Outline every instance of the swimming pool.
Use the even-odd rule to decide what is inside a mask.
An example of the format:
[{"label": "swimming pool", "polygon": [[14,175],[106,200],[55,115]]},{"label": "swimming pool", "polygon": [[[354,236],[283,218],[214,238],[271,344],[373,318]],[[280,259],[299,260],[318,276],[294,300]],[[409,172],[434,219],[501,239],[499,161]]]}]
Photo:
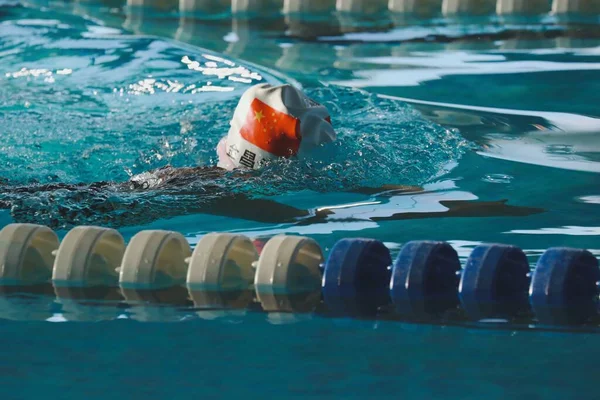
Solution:
[{"label": "swimming pool", "polygon": [[[89,223],[117,227],[127,240],[143,228],[181,231],[192,245],[210,231],[228,231],[263,239],[282,232],[315,238],[326,252],[341,238],[365,236],[382,240],[395,256],[404,242],[417,239],[446,240],[456,248],[463,261],[479,243],[498,242],[521,246],[533,265],[545,248],[556,246],[586,248],[598,256],[598,98],[600,33],[597,14],[567,18],[542,12],[529,17],[499,16],[492,13],[418,17],[372,9],[373,14],[282,14],[270,6],[250,18],[248,14],[231,16],[228,6],[208,14],[198,9],[203,2],[44,2],[0,2],[0,104],[3,186],[120,180],[169,163],[176,166],[216,164],[215,145],[225,133],[239,95],[257,82],[294,82],[329,107],[341,140],[309,161],[276,163],[247,180],[216,180],[216,187],[310,210],[337,205],[336,213],[317,223],[262,222],[190,211],[188,197],[177,193],[105,194],[99,198],[87,192],[56,190],[10,196],[11,209],[0,211],[1,226],[14,221],[44,223],[56,229],[61,237],[74,225]],[[2,298],[2,387],[7,398],[28,398],[44,393],[63,398],[105,397],[107,388],[124,395],[143,394],[151,398],[199,394],[213,397],[274,396],[455,398],[596,398],[592,378],[598,338],[595,329],[568,333],[499,326],[424,324],[254,312],[204,312],[160,298],[153,304],[129,307],[117,296],[105,301],[61,302],[46,293],[9,294]],[[411,195],[372,196],[347,192],[360,186],[376,187],[388,184],[422,186],[427,192]],[[474,204],[500,202],[483,214],[456,215],[448,204]]]}]

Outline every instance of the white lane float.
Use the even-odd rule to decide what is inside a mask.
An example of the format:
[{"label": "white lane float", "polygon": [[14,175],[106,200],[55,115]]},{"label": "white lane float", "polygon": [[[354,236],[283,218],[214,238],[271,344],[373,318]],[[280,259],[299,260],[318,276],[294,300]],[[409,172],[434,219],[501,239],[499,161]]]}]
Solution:
[{"label": "white lane float", "polygon": [[253,243],[246,236],[229,234],[208,234],[202,238],[196,247],[190,261],[187,283],[190,295],[198,309],[197,314],[200,318],[207,319],[240,316],[253,301],[253,292],[247,289],[255,289],[256,298],[263,310],[273,315],[276,320],[281,320],[275,314],[283,313],[287,314],[301,311],[306,312],[314,310],[320,299],[321,272],[320,267],[324,257],[317,243],[310,238],[290,236],[278,236],[268,241],[259,257]]},{"label": "white lane float", "polygon": [[256,297],[264,311],[268,313],[267,319],[269,323],[276,325],[295,323],[300,319],[310,318],[321,298],[322,270],[324,259],[320,246],[312,239],[305,237],[280,235],[270,239],[264,247],[257,265],[255,284]]},{"label": "white lane float", "polygon": [[444,16],[465,15],[487,15],[495,13],[496,4],[496,0],[444,0],[442,4],[442,12]]},{"label": "white lane float", "polygon": [[489,141],[483,150],[479,150],[478,154],[488,157],[527,164],[570,170],[596,173],[600,172],[600,163],[589,155],[600,153],[600,148],[594,139],[597,135],[596,131],[584,132],[578,132],[540,131],[512,137],[487,137]]},{"label": "white lane float", "polygon": [[121,263],[125,250],[125,243],[123,238],[117,230],[92,226],[80,226],[69,231],[62,241],[55,255],[52,279],[55,285],[72,286],[111,286],[117,284],[119,276],[117,271]]},{"label": "white lane float", "polygon": [[234,14],[259,13],[265,13],[263,12],[272,13],[277,12],[281,10],[283,5],[283,0],[231,0],[231,12]]},{"label": "white lane float", "polygon": [[550,5],[548,0],[497,0],[496,13],[500,15],[511,15],[542,14],[550,12]]},{"label": "white lane float", "polygon": [[596,0],[554,0],[552,6],[552,12],[555,14],[584,14],[595,15],[597,16],[600,12],[600,1]]},{"label": "white lane float", "polygon": [[371,14],[375,14],[383,12],[387,10],[388,6],[388,0],[337,0],[336,5],[337,12],[350,13]]},{"label": "white lane float", "polygon": [[336,0],[284,0],[283,5],[283,13],[286,14],[301,13],[305,14],[322,13],[330,12],[336,9]]},{"label": "white lane float", "polygon": [[[283,6],[284,21],[286,26],[286,33],[291,36],[298,37],[314,38],[320,36],[334,36],[339,34],[339,28],[334,24],[326,22],[336,10],[336,0],[285,0]],[[286,51],[290,48],[303,44],[300,42],[295,42],[283,48],[283,57],[285,57]],[[306,61],[303,64],[307,65],[311,63]],[[312,41],[310,44],[315,45]]]},{"label": "white lane float", "polygon": [[179,9],[180,13],[185,14],[207,15],[208,14],[220,14],[229,11],[231,6],[231,0],[179,0]]},{"label": "white lane float", "polygon": [[270,239],[264,247],[257,264],[255,279],[255,285],[257,292],[276,293],[298,293],[310,291],[320,287],[322,278],[321,266],[324,260],[321,248],[312,238],[280,235]]},{"label": "white lane float", "polygon": [[142,231],[134,235],[126,247],[122,235],[114,229],[91,226],[79,226],[68,232],[61,242],[52,230],[44,226],[29,224],[10,224],[0,231],[0,259],[2,263],[2,282],[6,284],[19,284],[46,283],[51,279],[58,297],[72,298],[89,297],[97,287],[143,290],[177,287],[187,284],[189,290],[206,289],[221,291],[253,290],[253,284],[272,293],[295,293],[309,291],[320,287],[323,254],[318,244],[310,238],[290,236],[276,236],[267,242],[260,257],[253,242],[247,236],[225,233],[206,234],[198,243],[193,252],[186,238],[178,232],[155,230]]},{"label": "white lane float", "polygon": [[52,275],[52,268],[54,260],[53,251],[59,247],[59,241],[57,235],[48,227],[32,224],[9,224],[0,231],[0,283],[7,285],[13,284],[26,285],[47,282]]},{"label": "white lane float", "polygon": [[253,265],[259,258],[258,253],[250,239],[241,235],[212,233],[204,236],[198,243],[189,261],[189,268],[187,274],[187,286],[192,289],[197,288],[222,291],[246,290],[254,283],[254,270]]},{"label": "white lane float", "polygon": [[136,33],[146,33],[152,30],[152,26],[157,23],[156,18],[160,18],[161,15],[167,15],[177,11],[179,5],[177,0],[127,0],[127,6],[123,9],[125,17],[125,21],[123,23],[123,27]]},{"label": "white lane float", "polygon": [[186,261],[191,255],[192,251],[185,237],[178,232],[155,230],[138,232],[131,240],[124,254],[120,270],[119,281],[120,287],[139,288],[150,288],[167,287],[184,284],[186,278],[188,266]]},{"label": "white lane float", "polygon": [[[146,288],[167,287],[185,283],[188,266],[186,260],[192,253],[187,241],[180,233],[165,231],[143,231],[134,236],[127,247],[121,234],[113,229],[90,226],[79,226],[68,232],[61,242],[52,230],[44,226],[29,224],[9,224],[0,231],[0,282],[4,285],[28,285],[48,282],[51,278],[55,287],[78,287],[115,286],[119,284],[126,287]],[[56,295],[72,296],[74,291],[64,290]]]},{"label": "white lane float", "polygon": [[389,0],[388,7],[389,11],[396,13],[413,14],[419,16],[430,16],[440,12],[441,10],[442,0]]}]

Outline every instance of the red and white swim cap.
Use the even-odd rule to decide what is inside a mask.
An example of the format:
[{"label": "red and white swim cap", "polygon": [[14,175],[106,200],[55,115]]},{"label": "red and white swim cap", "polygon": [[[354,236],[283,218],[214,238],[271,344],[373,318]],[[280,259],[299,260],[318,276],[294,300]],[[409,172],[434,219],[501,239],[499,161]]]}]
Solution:
[{"label": "red and white swim cap", "polygon": [[266,84],[259,84],[248,89],[241,98],[234,114],[228,136],[222,139],[217,149],[219,157],[219,167],[229,169],[241,167],[258,169],[264,160],[280,157],[291,157],[326,143],[334,141],[336,137],[327,108],[312,100],[292,85],[273,86]]}]

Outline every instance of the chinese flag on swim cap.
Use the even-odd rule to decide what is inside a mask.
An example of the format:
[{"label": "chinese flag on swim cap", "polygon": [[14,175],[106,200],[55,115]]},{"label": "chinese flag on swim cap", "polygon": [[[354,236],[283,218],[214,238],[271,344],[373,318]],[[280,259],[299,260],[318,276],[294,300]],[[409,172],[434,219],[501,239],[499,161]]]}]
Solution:
[{"label": "chinese flag on swim cap", "polygon": [[240,131],[242,138],[263,150],[280,157],[284,157],[296,155],[299,149],[301,142],[300,123],[299,119],[277,110],[256,98],[251,103],[249,112],[247,113],[246,120]]},{"label": "chinese flag on swim cap", "polygon": [[299,90],[290,85],[278,86],[274,87],[268,84],[260,84],[248,89],[242,97],[235,111],[228,137],[221,142],[218,150],[220,158],[219,166],[230,169],[238,167],[259,168],[264,160],[280,157],[291,157],[307,151],[324,143],[332,142],[336,137],[329,114],[325,107],[310,99]]}]

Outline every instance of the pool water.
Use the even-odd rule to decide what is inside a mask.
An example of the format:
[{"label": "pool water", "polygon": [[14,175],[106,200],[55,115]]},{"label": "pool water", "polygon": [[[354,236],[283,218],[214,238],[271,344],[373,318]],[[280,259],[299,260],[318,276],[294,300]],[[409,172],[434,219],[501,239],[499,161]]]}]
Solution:
[{"label": "pool water", "polygon": [[[557,246],[585,248],[598,256],[600,228],[600,108],[600,21],[596,15],[564,18],[556,16],[507,17],[487,16],[416,18],[385,13],[375,16],[332,14],[282,16],[274,7],[255,15],[231,15],[227,7],[209,14],[179,8],[179,2],[170,0],[126,4],[118,0],[65,2],[0,0],[0,102],[1,164],[0,223],[31,222],[52,226],[62,238],[73,225],[92,224],[116,227],[127,240],[144,228],[181,231],[193,246],[208,231],[236,232],[264,240],[279,233],[307,235],[317,240],[326,253],[342,237],[368,237],[382,240],[395,256],[404,242],[420,239],[446,240],[456,248],[463,263],[473,248],[482,243],[499,242],[523,247],[532,266],[546,248]],[[2,398],[105,398],[109,390],[120,396],[275,397],[457,399],[501,398],[534,399],[597,398],[594,380],[599,341],[596,326],[573,329],[496,323],[461,323],[335,318],[321,314],[264,313],[257,310],[197,310],[188,300],[159,294],[132,306],[113,293],[82,294],[86,301],[57,300],[51,288],[3,288],[0,298],[0,331],[5,339],[0,356]],[[277,161],[243,180],[229,176],[193,183],[189,192],[168,191],[91,193],[84,184],[77,190],[59,189],[14,192],[13,188],[128,180],[134,175],[170,164],[177,167],[216,164],[215,146],[226,132],[238,98],[249,87],[260,82],[296,84],[329,108],[339,139],[306,159]],[[210,204],[233,194],[268,200],[310,211],[329,206],[335,212],[323,218],[265,221],[237,211],[204,214]],[[398,191],[359,193],[358,188],[378,188],[385,185],[415,185],[425,190],[409,194]],[[209,196],[202,192],[207,184],[213,188]]]}]

